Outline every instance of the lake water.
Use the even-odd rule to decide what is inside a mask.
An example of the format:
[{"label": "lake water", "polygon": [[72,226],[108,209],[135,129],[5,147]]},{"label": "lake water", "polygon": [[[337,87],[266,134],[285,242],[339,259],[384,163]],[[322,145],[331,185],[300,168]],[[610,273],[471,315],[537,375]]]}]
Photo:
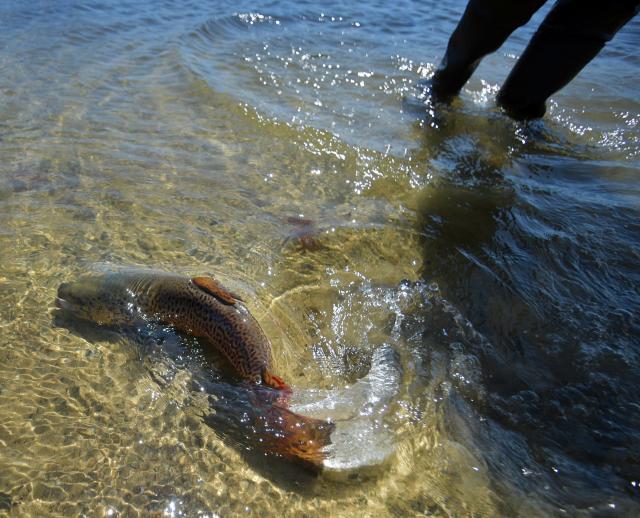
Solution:
[{"label": "lake water", "polygon": [[[121,515],[216,516],[252,515],[317,516],[637,516],[640,512],[640,182],[639,18],[630,22],[576,80],[550,100],[547,117],[531,124],[514,123],[495,108],[495,94],[545,12],[484,61],[452,106],[429,111],[416,96],[415,83],[433,73],[466,2],[335,2],[73,1],[4,1],[0,5],[0,513],[15,516]],[[319,394],[350,394],[379,364],[392,361],[399,382],[383,405],[353,409],[384,448],[377,465],[330,470],[316,479],[290,466],[245,453],[199,416],[203,401],[189,388],[190,370],[176,356],[164,357],[159,341],[57,322],[53,304],[57,287],[98,263],[145,266],[189,274],[212,272],[238,287],[273,342],[276,368],[306,403]],[[167,332],[164,338],[178,350],[188,350],[186,339]]]}]

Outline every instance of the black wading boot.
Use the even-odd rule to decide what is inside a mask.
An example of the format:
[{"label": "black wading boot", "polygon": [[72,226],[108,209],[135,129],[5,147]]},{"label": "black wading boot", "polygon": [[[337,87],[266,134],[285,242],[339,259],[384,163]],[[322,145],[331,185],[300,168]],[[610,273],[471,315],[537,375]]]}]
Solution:
[{"label": "black wading boot", "polygon": [[598,53],[615,34],[638,10],[640,0],[609,0],[605,2],[593,0],[559,0],[545,19],[506,80],[497,97],[497,102],[513,118],[522,120],[542,117],[546,109],[545,103],[547,98],[568,84]]},{"label": "black wading boot", "polygon": [[434,101],[447,102],[457,95],[477,67],[484,56],[498,49],[513,31],[527,22],[535,11],[543,4],[546,0],[470,0],[464,13],[450,39],[443,59],[430,82],[431,95]]}]

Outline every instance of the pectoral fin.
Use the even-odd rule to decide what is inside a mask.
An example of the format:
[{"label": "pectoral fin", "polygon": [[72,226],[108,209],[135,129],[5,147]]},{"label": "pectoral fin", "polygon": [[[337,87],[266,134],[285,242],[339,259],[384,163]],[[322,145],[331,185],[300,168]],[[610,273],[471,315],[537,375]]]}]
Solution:
[{"label": "pectoral fin", "polygon": [[203,291],[213,296],[221,302],[227,305],[234,305],[238,301],[242,301],[241,298],[226,288],[214,278],[201,276],[202,277],[195,277],[191,279],[194,284]]},{"label": "pectoral fin", "polygon": [[262,372],[262,380],[264,384],[269,387],[273,388],[282,392],[282,399],[281,403],[288,404],[288,400],[292,393],[292,389],[282,378],[278,376],[273,374],[266,369]]}]

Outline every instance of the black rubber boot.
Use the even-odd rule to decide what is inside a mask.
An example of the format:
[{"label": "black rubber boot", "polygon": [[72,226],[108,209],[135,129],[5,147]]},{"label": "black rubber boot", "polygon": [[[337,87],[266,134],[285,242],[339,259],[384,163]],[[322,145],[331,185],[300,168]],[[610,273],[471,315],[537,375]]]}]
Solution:
[{"label": "black rubber boot", "polygon": [[475,70],[484,56],[498,49],[513,31],[526,23],[546,0],[470,0],[464,13],[449,41],[445,55],[431,80],[431,94],[434,100],[447,102],[458,93]]},{"label": "black rubber boot", "polygon": [[516,119],[530,119],[542,117],[546,112],[546,99],[570,82],[586,64],[590,62],[623,25],[637,13],[640,0],[610,0],[606,1],[586,0],[559,0],[537,31],[503,85],[497,97],[498,104],[504,108],[510,116]]}]

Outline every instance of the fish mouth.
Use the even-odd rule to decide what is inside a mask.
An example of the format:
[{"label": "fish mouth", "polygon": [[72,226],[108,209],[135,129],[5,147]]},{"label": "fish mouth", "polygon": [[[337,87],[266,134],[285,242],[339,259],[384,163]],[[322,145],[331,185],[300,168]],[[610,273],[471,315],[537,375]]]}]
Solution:
[{"label": "fish mouth", "polygon": [[77,309],[77,305],[72,302],[74,298],[72,295],[71,287],[71,283],[63,283],[58,287],[57,295],[55,300],[55,304],[57,308],[67,311],[71,312],[75,312]]},{"label": "fish mouth", "polygon": [[56,307],[63,310],[68,311],[72,311],[74,308],[73,304],[72,304],[68,301],[62,298],[58,297],[56,297],[55,302]]}]

